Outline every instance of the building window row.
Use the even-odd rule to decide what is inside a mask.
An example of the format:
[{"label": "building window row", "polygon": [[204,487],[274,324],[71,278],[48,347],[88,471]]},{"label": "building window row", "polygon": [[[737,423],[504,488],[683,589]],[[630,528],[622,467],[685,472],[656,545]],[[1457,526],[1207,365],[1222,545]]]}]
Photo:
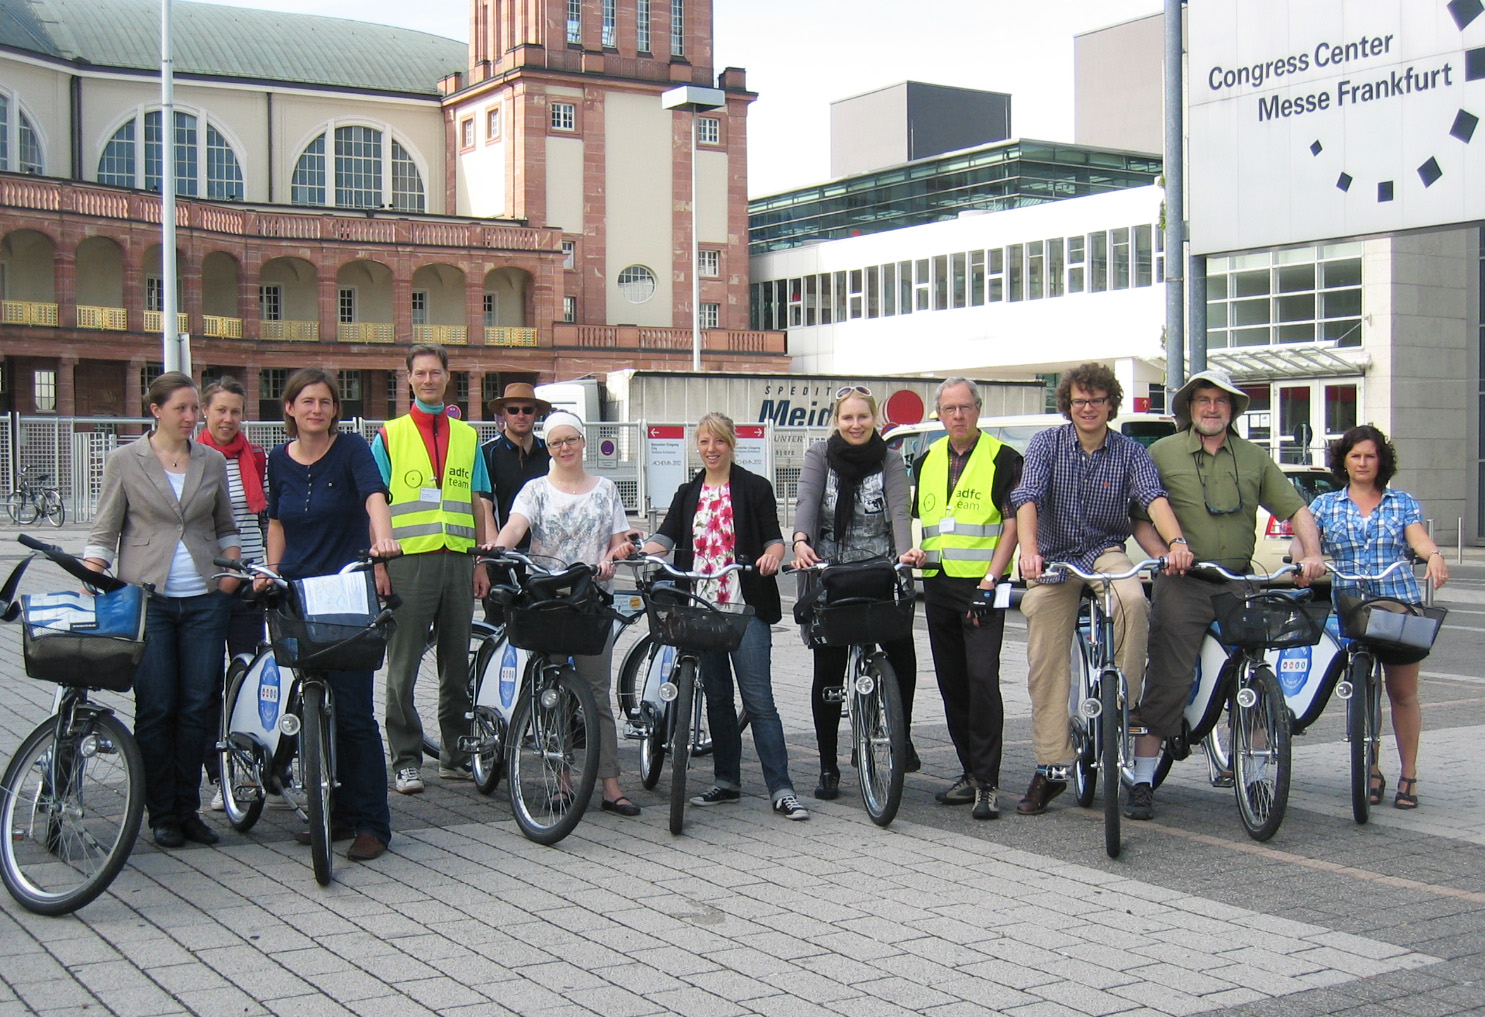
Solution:
[{"label": "building window row", "polygon": [[1362,346],[1362,244],[1350,243],[1207,259],[1208,348],[1243,347],[1330,341],[1341,347]]},{"label": "building window row", "polygon": [[[206,118],[176,110],[171,141],[174,161],[174,188],[176,193],[187,196],[204,196],[210,200],[242,200],[244,196],[244,179],[239,161],[231,144],[215,124]],[[138,113],[120,125],[105,145],[99,160],[97,177],[98,183],[160,192],[163,186],[165,149],[163,111],[151,110]]]},{"label": "building window row", "polygon": [[[610,50],[618,48],[617,27],[617,0],[601,0],[600,13],[601,47]],[[568,45],[579,46],[583,45],[583,0],[566,0],[565,40]],[[637,0],[636,48],[639,53],[650,54],[652,31],[651,0]],[[684,0],[671,0],[671,56],[684,56]]]},{"label": "building window row", "polygon": [[[386,132],[363,124],[334,128],[333,169],[327,156],[326,134],[319,135],[305,149],[296,164],[291,183],[291,204],[306,206],[327,206],[332,171],[336,207],[359,208],[389,207],[398,211],[423,212],[426,206],[426,194],[418,166],[406,148]],[[383,168],[386,164],[391,166],[390,180],[385,177]]]},{"label": "building window row", "polygon": [[0,170],[41,175],[44,171],[44,157],[35,127],[14,96],[4,91],[0,91]]},{"label": "building window row", "polygon": [[1073,294],[1147,288],[1163,282],[1163,239],[1152,223],[1082,234],[939,255],[848,270],[758,283],[751,286],[751,322],[754,329],[771,330],[833,324],[850,320],[1039,300]]}]

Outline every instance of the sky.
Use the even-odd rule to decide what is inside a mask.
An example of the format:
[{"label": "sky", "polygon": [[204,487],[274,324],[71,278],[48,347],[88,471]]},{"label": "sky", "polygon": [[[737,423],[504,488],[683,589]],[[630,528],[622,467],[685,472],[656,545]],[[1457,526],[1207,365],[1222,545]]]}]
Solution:
[{"label": "sky", "polygon": [[[1162,0],[714,0],[715,67],[737,66],[747,69],[747,87],[759,95],[749,114],[749,195],[767,195],[829,178],[829,103],[907,79],[1012,93],[1012,135],[1062,141],[1073,139],[1073,35],[1163,9]],[[206,0],[227,5],[343,17],[408,27],[466,41],[468,33],[469,0],[279,0]]]}]

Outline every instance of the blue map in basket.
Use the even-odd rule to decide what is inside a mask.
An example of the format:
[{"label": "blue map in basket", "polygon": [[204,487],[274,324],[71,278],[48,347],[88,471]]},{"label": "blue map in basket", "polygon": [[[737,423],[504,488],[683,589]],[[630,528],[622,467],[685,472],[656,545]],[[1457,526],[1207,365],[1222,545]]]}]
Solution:
[{"label": "blue map in basket", "polygon": [[80,592],[27,595],[22,598],[26,624],[30,626],[60,631],[139,638],[143,591],[137,586],[126,586],[113,592],[93,596]]}]

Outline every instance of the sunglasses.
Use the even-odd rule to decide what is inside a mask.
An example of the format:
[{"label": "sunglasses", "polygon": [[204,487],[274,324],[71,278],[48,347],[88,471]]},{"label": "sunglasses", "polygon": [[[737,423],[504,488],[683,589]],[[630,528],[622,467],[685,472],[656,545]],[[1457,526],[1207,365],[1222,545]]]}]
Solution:
[{"label": "sunglasses", "polygon": [[520,407],[507,405],[503,411],[503,415],[534,415],[536,411],[535,406],[522,406]]},{"label": "sunglasses", "polygon": [[871,396],[872,392],[868,387],[859,385],[853,386],[845,386],[838,389],[835,393],[835,399],[840,400],[854,393],[865,396]]}]

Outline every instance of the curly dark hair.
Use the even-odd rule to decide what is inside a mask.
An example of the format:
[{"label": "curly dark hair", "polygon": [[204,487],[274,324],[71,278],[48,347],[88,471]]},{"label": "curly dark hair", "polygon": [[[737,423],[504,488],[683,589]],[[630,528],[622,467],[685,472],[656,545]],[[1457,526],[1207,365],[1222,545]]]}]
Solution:
[{"label": "curly dark hair", "polygon": [[1379,456],[1377,479],[1378,488],[1384,489],[1397,470],[1397,454],[1394,446],[1378,428],[1368,424],[1354,427],[1345,432],[1340,438],[1331,443],[1328,449],[1327,464],[1335,480],[1342,485],[1350,483],[1345,468],[1346,457],[1355,446],[1364,441],[1371,441],[1375,443]]},{"label": "curly dark hair", "polygon": [[1066,418],[1071,420],[1071,391],[1074,385],[1090,392],[1103,391],[1109,400],[1110,413],[1108,418],[1111,422],[1116,417],[1121,406],[1123,393],[1122,386],[1108,366],[1095,362],[1089,362],[1063,374],[1056,392],[1056,403],[1058,411]]}]

